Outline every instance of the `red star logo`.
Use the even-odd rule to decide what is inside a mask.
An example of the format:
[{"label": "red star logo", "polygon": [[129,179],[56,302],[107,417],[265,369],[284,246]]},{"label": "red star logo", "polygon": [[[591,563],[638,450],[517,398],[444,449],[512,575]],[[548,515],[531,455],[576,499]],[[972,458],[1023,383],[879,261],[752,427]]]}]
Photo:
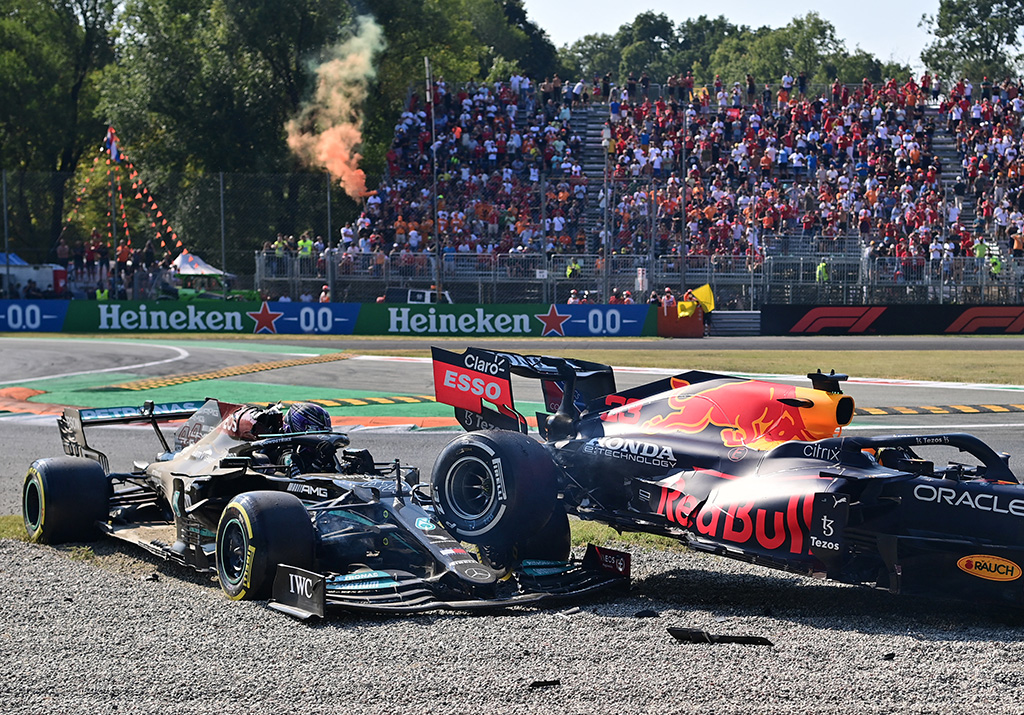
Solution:
[{"label": "red star logo", "polygon": [[552,304],[548,312],[549,313],[533,316],[544,324],[542,332],[542,336],[553,334],[565,337],[563,323],[571,317],[568,313],[564,315],[558,313],[554,304]]},{"label": "red star logo", "polygon": [[247,312],[247,315],[254,320],[256,324],[253,333],[259,333],[264,331],[275,334],[277,333],[275,323],[275,321],[284,314],[280,312],[273,312],[269,310],[268,303],[264,301],[259,312]]}]

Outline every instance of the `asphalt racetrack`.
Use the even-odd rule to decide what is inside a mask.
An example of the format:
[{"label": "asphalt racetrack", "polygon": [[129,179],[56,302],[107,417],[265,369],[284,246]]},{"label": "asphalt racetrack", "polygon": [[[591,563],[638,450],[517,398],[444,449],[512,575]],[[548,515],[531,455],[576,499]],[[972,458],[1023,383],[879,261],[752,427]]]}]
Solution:
[{"label": "asphalt racetrack", "polygon": [[[861,588],[825,583],[698,554],[634,548],[634,581],[630,590],[572,604],[478,616],[445,613],[400,618],[336,615],[311,626],[293,621],[257,603],[231,603],[211,579],[183,571],[120,544],[97,542],[89,553],[76,546],[47,547],[0,539],[0,711],[7,713],[131,712],[246,713],[509,713],[837,712],[1021,712],[1024,708],[1021,615],[940,601],[919,602]],[[11,337],[0,342],[0,515],[19,514],[22,477],[33,459],[62,453],[54,418],[62,405],[113,407],[216,397],[231,401],[319,400],[328,405],[337,429],[349,429],[354,446],[367,447],[378,460],[397,458],[429,472],[436,454],[456,431],[450,409],[434,403],[429,362],[371,357],[373,350],[397,347],[382,341],[245,342]],[[1021,443],[1024,413],[858,415],[850,429],[867,433],[965,431],[1012,455],[1010,467],[1024,473]],[[844,389],[861,407],[1024,404],[1024,387],[939,385],[855,380]],[[149,427],[91,429],[117,471],[153,458],[158,447]],[[670,626],[769,638],[773,647],[728,644],[682,645],[667,635]],[[828,341],[747,339],[703,341],[702,348],[832,348]],[[862,349],[940,348],[929,339],[873,340]],[[656,379],[665,371],[622,370],[615,373],[620,388]],[[685,369],[685,341],[642,343],[642,347],[680,349],[680,369]],[[531,384],[515,382],[516,398],[530,414]],[[539,352],[542,348],[509,343],[505,348]],[[1000,349],[1000,342],[986,338],[978,347]]]}]

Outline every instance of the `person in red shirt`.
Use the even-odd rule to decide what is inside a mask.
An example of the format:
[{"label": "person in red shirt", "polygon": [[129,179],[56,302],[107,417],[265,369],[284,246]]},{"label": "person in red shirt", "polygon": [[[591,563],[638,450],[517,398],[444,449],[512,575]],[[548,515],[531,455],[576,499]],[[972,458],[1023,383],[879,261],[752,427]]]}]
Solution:
[{"label": "person in red shirt", "polygon": [[85,250],[85,269],[87,277],[90,282],[96,280],[97,260],[99,252],[100,238],[98,231],[94,229],[91,239],[86,243]]},{"label": "person in red shirt", "polygon": [[119,239],[115,257],[116,263],[116,278],[123,279],[127,272],[127,265],[131,257],[132,251],[130,247],[126,243],[125,239]]}]

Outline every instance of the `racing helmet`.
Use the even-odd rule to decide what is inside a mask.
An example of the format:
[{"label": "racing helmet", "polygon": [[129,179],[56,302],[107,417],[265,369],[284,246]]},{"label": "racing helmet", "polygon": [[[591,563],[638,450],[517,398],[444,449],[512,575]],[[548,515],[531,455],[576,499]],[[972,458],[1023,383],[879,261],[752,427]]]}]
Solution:
[{"label": "racing helmet", "polygon": [[316,431],[328,431],[332,429],[330,416],[324,408],[319,405],[308,402],[301,402],[290,405],[284,417],[284,432],[297,433]]},{"label": "racing helmet", "polygon": [[254,405],[244,405],[236,409],[230,416],[227,425],[227,432],[234,438],[247,441],[253,441],[264,435],[282,432],[282,413],[277,405],[265,408]]}]

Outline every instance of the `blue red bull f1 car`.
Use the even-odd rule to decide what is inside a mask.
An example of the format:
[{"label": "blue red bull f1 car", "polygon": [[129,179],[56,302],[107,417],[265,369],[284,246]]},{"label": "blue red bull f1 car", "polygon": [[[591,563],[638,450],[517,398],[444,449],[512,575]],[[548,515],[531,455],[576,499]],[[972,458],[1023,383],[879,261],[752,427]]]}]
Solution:
[{"label": "blue red bull f1 car", "polygon": [[[23,519],[30,538],[48,543],[88,540],[103,533],[138,546],[160,557],[204,571],[215,571],[225,593],[234,600],[270,598],[271,607],[297,617],[323,616],[329,607],[380,612],[416,612],[437,609],[491,609],[575,596],[629,580],[628,555],[591,546],[581,560],[570,558],[569,540],[537,542],[524,557],[498,568],[483,562],[447,531],[436,516],[431,498],[416,469],[393,462],[376,462],[366,450],[348,448],[348,436],[331,431],[326,413],[320,429],[309,429],[308,414],[292,406],[288,412],[304,418],[302,431],[282,431],[282,415],[277,409],[210,401],[98,410],[67,408],[58,422],[66,456],[36,460],[29,469],[23,485]],[[110,472],[107,457],[87,443],[86,427],[150,422],[163,448],[155,461],[137,463],[131,472]],[[159,424],[178,420],[173,442],[169,445]],[[317,410],[311,403],[298,403],[302,409]]]},{"label": "blue red bull f1 car", "polygon": [[[433,349],[433,372],[437,400],[455,406],[457,419],[469,431],[446,445],[434,465],[431,480],[438,521],[458,540],[477,543],[497,563],[513,562],[539,533],[556,540],[566,527],[566,513],[624,530],[676,537],[693,549],[776,568],[903,593],[1024,605],[1024,488],[1008,466],[1008,458],[967,433],[862,437],[842,434],[854,415],[854,400],[840,389],[846,375],[813,373],[808,388],[694,370],[618,392],[609,366],[583,361],[470,348],[460,354]],[[517,410],[512,394],[512,375],[540,381],[547,410],[535,414],[541,442],[526,434],[532,421]]]}]

